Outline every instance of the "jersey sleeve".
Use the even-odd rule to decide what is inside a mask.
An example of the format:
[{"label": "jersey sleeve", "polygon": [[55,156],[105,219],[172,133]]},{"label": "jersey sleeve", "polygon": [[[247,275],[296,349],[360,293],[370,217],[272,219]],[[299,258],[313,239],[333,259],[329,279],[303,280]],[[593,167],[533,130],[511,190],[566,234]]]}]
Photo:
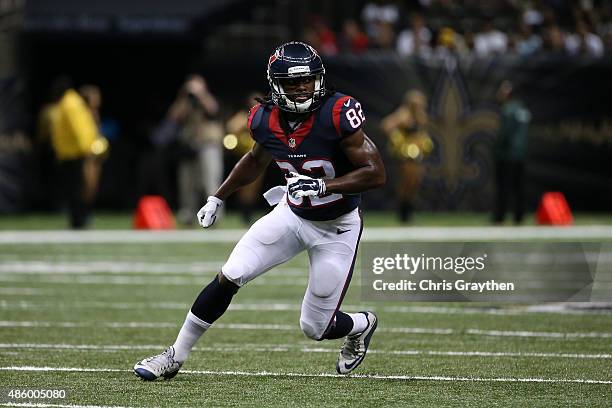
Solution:
[{"label": "jersey sleeve", "polygon": [[337,133],[341,139],[342,138],[354,133],[360,129],[365,121],[365,116],[361,104],[354,98],[350,96],[343,96],[335,101],[332,111],[333,123]]},{"label": "jersey sleeve", "polygon": [[262,117],[263,109],[262,104],[258,103],[250,109],[248,113],[247,126],[252,137],[256,142],[260,143],[260,138],[258,135],[259,132],[257,130],[261,121]]}]

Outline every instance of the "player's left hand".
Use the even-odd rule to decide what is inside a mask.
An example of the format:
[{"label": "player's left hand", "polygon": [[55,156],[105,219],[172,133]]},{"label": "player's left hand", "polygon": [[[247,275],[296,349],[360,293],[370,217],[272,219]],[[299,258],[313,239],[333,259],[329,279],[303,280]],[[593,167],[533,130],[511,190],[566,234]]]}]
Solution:
[{"label": "player's left hand", "polygon": [[320,178],[317,179],[291,172],[287,181],[287,192],[294,198],[317,196],[325,195],[326,187],[324,180]]}]

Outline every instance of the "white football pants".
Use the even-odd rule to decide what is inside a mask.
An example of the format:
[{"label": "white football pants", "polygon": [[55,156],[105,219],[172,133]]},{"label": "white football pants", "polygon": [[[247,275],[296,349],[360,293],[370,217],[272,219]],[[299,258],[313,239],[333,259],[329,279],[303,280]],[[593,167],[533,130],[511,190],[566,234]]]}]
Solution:
[{"label": "white football pants", "polygon": [[304,250],[308,251],[310,265],[308,286],[302,302],[300,321],[300,327],[308,338],[320,340],[330,325],[335,314],[339,308],[352,276],[362,225],[358,208],[332,221],[310,221],[294,215],[284,198],[271,212],[257,221],[239,241],[222,269],[224,276],[238,286],[242,286],[274,267],[291,259]]}]

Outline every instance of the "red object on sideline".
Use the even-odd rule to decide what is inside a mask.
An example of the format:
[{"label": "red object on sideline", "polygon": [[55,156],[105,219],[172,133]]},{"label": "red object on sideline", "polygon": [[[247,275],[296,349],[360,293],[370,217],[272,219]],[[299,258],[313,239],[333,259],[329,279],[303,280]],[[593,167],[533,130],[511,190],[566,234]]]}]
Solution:
[{"label": "red object on sideline", "polygon": [[542,197],[536,213],[536,220],[538,224],[545,225],[569,225],[573,224],[573,216],[565,197],[562,192],[545,192]]},{"label": "red object on sideline", "polygon": [[175,220],[165,199],[160,196],[144,196],[140,198],[133,220],[133,227],[136,229],[152,229],[156,230],[163,229],[175,229]]}]

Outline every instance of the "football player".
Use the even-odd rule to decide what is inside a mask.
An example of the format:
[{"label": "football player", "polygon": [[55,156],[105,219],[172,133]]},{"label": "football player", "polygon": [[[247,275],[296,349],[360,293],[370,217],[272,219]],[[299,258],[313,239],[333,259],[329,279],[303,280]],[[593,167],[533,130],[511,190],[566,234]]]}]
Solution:
[{"label": "football player", "polygon": [[336,365],[337,373],[348,374],[362,362],[378,323],[376,315],[370,311],[346,313],[339,309],[350,282],[363,225],[358,207],[361,192],[382,186],[386,179],[385,170],[377,148],[361,129],[366,118],[361,105],[355,98],[327,89],[323,62],[313,47],[301,42],[291,42],[279,46],[269,58],[267,74],[271,90],[269,96],[251,109],[248,116],[248,126],[255,143],[251,151],[243,156],[214,195],[210,197],[196,216],[202,227],[208,228],[217,220],[219,208],[230,194],[254,181],[273,160],[286,175],[287,185],[274,188],[265,195],[268,201],[276,206],[271,212],[257,221],[239,241],[218,275],[199,294],[189,312],[174,344],[160,354],[140,361],[134,367],[134,372],[144,380],[169,379],[176,375],[196,342],[227,309],[235,293],[248,282],[306,250],[310,261],[309,282],[301,305],[300,327],[306,336],[316,341],[345,338]]}]

